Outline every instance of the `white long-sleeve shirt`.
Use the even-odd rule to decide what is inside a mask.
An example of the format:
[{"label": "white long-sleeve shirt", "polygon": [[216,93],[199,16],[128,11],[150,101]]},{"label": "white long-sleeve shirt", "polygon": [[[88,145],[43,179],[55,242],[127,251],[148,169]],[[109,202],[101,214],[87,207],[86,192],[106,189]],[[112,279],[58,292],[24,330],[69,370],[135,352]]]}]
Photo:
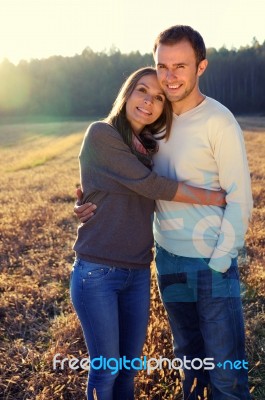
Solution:
[{"label": "white long-sleeve shirt", "polygon": [[168,141],[159,141],[159,151],[154,157],[154,170],[159,174],[198,187],[215,190],[224,189],[227,193],[226,199],[227,205],[225,209],[217,206],[204,206],[158,200],[156,204],[156,217],[154,223],[154,230],[155,240],[169,252],[181,256],[211,258],[209,265],[214,269],[223,272],[227,270],[231,263],[231,259],[237,256],[239,248],[243,246],[245,233],[247,229],[253,205],[250,178],[242,131],[231,112],[218,102],[213,99],[207,97],[200,105],[178,116],[174,115],[172,128]]}]

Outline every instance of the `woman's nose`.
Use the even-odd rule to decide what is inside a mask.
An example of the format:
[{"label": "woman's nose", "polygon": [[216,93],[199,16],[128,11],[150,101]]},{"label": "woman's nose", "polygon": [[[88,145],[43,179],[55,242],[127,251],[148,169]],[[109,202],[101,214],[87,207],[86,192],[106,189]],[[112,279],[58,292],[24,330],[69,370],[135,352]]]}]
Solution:
[{"label": "woman's nose", "polygon": [[148,104],[152,103],[153,99],[153,97],[149,95],[146,95],[144,101],[147,105]]}]

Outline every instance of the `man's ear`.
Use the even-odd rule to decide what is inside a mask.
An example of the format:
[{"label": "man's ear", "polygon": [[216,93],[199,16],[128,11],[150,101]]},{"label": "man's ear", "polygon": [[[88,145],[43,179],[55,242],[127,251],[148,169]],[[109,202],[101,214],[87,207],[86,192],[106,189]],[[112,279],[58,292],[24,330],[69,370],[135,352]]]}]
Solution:
[{"label": "man's ear", "polygon": [[203,60],[199,63],[198,68],[197,75],[200,76],[203,74],[206,69],[208,65],[208,61],[209,60],[205,59]]}]

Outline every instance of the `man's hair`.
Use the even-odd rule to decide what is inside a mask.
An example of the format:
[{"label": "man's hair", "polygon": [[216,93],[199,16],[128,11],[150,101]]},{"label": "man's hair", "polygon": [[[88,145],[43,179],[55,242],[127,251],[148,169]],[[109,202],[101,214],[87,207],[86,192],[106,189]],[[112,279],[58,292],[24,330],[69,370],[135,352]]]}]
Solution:
[{"label": "man's hair", "polygon": [[200,33],[195,30],[189,26],[185,25],[175,25],[161,32],[156,39],[153,50],[154,56],[159,44],[169,45],[173,45],[182,41],[188,41],[191,45],[194,51],[196,59],[196,63],[198,67],[200,62],[206,58],[206,49],[204,41]]}]

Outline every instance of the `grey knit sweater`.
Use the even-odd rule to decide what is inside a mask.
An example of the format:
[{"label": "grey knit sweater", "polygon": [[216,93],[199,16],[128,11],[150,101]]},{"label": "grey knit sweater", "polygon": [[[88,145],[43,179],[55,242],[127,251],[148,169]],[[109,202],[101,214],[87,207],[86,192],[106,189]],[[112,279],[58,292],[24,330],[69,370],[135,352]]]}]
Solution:
[{"label": "grey knit sweater", "polygon": [[85,223],[79,226],[74,247],[77,257],[91,262],[126,268],[148,268],[152,259],[152,252],[153,240],[152,225],[155,199],[171,200],[174,196],[178,186],[177,182],[157,175],[142,164],[125,143],[117,130],[107,123],[97,122],[90,125],[85,135],[79,156],[80,166],[81,186],[84,194],[83,203],[91,201],[97,205],[96,214]]}]

